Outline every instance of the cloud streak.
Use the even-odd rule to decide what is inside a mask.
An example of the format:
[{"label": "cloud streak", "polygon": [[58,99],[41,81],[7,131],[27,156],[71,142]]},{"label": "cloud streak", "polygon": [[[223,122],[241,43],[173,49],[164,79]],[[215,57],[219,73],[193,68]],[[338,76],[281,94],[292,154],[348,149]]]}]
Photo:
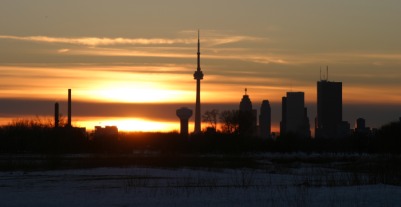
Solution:
[{"label": "cloud streak", "polygon": [[[149,57],[172,58],[194,58],[193,53],[189,53],[187,45],[193,46],[197,44],[197,39],[192,37],[190,38],[183,37],[171,38],[126,38],[76,37],[62,37],[40,36],[26,36],[0,35],[0,39],[48,44],[58,44],[63,45],[56,52],[57,54],[72,55],[102,56],[119,57]],[[226,46],[238,43],[266,43],[271,42],[270,38],[253,36],[224,34],[208,31],[201,40],[203,52],[202,58],[225,60],[238,60],[263,64],[289,64],[288,61],[279,56],[270,54],[264,55],[254,51],[250,51],[245,47],[234,47]],[[121,46],[135,46],[137,47],[128,49]],[[64,45],[74,45],[79,47],[70,48]],[[191,32],[191,36],[195,36],[195,32]],[[190,36],[189,32],[186,36]]]},{"label": "cloud streak", "polygon": [[[22,41],[38,42],[47,43],[71,44],[75,45],[94,46],[102,46],[125,45],[162,45],[185,44],[194,44],[198,41],[194,38],[130,38],[125,38],[119,37],[115,38],[101,37],[61,37],[39,36],[20,36],[4,35],[0,35],[0,39],[6,39]],[[213,45],[220,45],[233,43],[247,41],[261,41],[264,39],[262,38],[246,36],[220,36],[220,37],[211,39],[205,38],[201,41]]]},{"label": "cloud streak", "polygon": [[[62,53],[72,55],[100,56],[117,57],[144,57],[167,58],[178,58],[193,59],[195,56],[192,48],[190,51],[184,48],[173,47],[175,48],[147,47],[133,48],[129,49],[117,48],[95,47],[88,47],[90,48],[63,49],[57,50],[57,53]],[[285,58],[279,55],[266,54],[266,55],[254,53],[250,51],[243,50],[239,50],[235,48],[231,49],[225,49],[220,52],[220,49],[215,49],[207,48],[202,51],[207,51],[202,54],[202,59],[229,60],[235,61],[238,60],[248,62],[258,63],[263,64],[296,64],[294,63],[288,62]]]},{"label": "cloud streak", "polygon": [[91,46],[97,46],[120,45],[158,45],[163,44],[167,45],[176,44],[191,44],[196,41],[192,39],[174,39],[152,38],[120,38],[122,37],[114,38],[87,37],[72,38],[60,37],[38,36],[13,36],[1,35],[0,39],[10,39],[14,40],[27,41],[49,43],[56,43],[69,44]]}]

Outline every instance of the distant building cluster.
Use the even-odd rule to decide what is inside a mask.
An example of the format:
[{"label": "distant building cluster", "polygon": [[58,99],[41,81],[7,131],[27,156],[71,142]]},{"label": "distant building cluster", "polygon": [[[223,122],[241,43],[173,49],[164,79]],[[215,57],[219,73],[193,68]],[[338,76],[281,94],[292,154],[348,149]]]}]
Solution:
[{"label": "distant building cluster", "polygon": [[[325,80],[321,77],[317,84],[317,115],[315,119],[315,138],[341,138],[351,135],[352,131],[349,122],[343,121],[342,116],[342,82],[336,82],[328,81],[328,67]],[[285,136],[293,136],[307,138],[311,137],[310,122],[308,115],[308,111],[305,105],[305,96],[304,92],[287,92],[286,96],[282,97],[282,107],[281,111],[282,119],[280,123],[280,135]],[[243,136],[258,136],[264,138],[269,138],[277,136],[271,132],[271,110],[269,100],[263,100],[260,110],[259,121],[259,126],[257,123],[257,110],[252,107],[252,103],[246,89],[240,103],[238,113],[238,133]],[[200,66],[200,40],[198,32],[197,69],[194,74],[194,78],[196,82],[195,128],[193,133],[197,134],[201,132],[201,125],[200,81],[204,76]],[[177,110],[177,115],[180,119],[181,126],[180,130],[183,137],[188,137],[188,120],[192,115],[192,110],[184,107]],[[365,120],[360,117],[357,122],[354,133],[361,134],[369,134],[371,130],[365,126]],[[207,131],[211,131],[209,126]]]},{"label": "distant building cluster", "polygon": [[[73,127],[72,124],[72,90],[68,88],[68,107],[67,112],[68,114],[67,119],[67,123],[62,126],[60,122],[59,103],[56,102],[54,106],[54,128],[59,131],[62,132],[69,133],[73,133],[76,138],[82,139],[86,139],[86,128],[80,127]],[[97,142],[107,142],[113,140],[117,140],[118,138],[118,130],[117,126],[107,126],[103,127],[99,126],[95,126],[95,127],[94,131],[92,135],[92,139]]]},{"label": "distant building cluster", "polygon": [[[353,133],[359,135],[369,136],[373,131],[365,125],[365,118],[357,118],[355,128],[352,132],[349,122],[343,121],[342,116],[342,82],[332,82],[322,78],[317,84],[317,116],[315,119],[315,138],[341,138],[349,136]],[[282,97],[280,131],[280,136],[293,136],[305,138],[311,137],[310,122],[308,115],[308,111],[305,105],[305,97],[304,92],[287,92],[286,96]],[[239,124],[240,134],[249,136],[250,135],[265,138],[272,137],[271,128],[271,112],[270,105],[268,100],[263,100],[259,117],[259,126],[256,126],[256,117],[257,111],[252,108],[252,103],[246,91],[240,103],[239,114]],[[259,134],[255,133],[258,127]]]}]

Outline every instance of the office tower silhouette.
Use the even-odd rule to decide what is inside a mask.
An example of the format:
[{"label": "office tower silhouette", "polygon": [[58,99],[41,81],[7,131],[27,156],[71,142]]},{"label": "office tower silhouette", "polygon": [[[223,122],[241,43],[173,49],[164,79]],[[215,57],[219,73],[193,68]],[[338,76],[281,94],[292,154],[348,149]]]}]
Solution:
[{"label": "office tower silhouette", "polygon": [[362,118],[358,118],[356,121],[355,128],[358,129],[365,129],[366,127],[366,120]]},{"label": "office tower silhouette", "polygon": [[55,103],[54,114],[54,127],[57,128],[59,127],[59,103],[57,102]]},{"label": "office tower silhouette", "polygon": [[180,119],[180,132],[181,136],[186,137],[188,137],[188,121],[189,119],[192,115],[192,110],[186,107],[182,107],[176,110],[176,114]]},{"label": "office tower silhouette", "polygon": [[358,118],[356,121],[355,125],[355,129],[354,130],[355,134],[365,136],[369,134],[370,132],[370,128],[368,127],[366,127],[366,120],[362,118]]},{"label": "office tower silhouette", "polygon": [[263,100],[262,103],[260,111],[259,120],[259,125],[260,137],[265,138],[269,138],[271,133],[271,109],[270,104],[268,100]]},{"label": "office tower silhouette", "polygon": [[71,120],[72,118],[71,112],[72,114],[71,109],[71,104],[72,106],[71,100],[72,102],[71,97],[71,89],[68,89],[68,118],[67,127],[71,127],[72,126],[71,122],[73,121]]},{"label": "office tower silhouette", "polygon": [[342,128],[346,130],[346,123],[342,123],[342,82],[332,82],[325,79],[317,82],[317,116],[315,122],[315,137],[320,138],[338,137],[342,130]]},{"label": "office tower silhouette", "polygon": [[252,103],[249,97],[249,95],[247,95],[247,89],[245,89],[245,93],[240,103],[239,110],[239,134],[245,136],[251,136],[255,135],[256,131],[256,126],[257,120],[256,122],[257,116],[257,110],[253,109],[252,108]]},{"label": "office tower silhouette", "polygon": [[204,75],[200,67],[200,42],[199,29],[198,31],[198,41],[197,60],[197,69],[194,74],[194,79],[196,79],[196,99],[195,116],[194,133],[196,134],[201,132],[201,113],[200,94],[200,81],[203,79]]},{"label": "office tower silhouette", "polygon": [[304,92],[287,92],[287,96],[282,98],[282,120],[280,124],[280,134],[284,135],[289,134],[293,134],[300,137],[310,137],[310,130],[309,119],[307,115],[307,110],[304,103]]}]

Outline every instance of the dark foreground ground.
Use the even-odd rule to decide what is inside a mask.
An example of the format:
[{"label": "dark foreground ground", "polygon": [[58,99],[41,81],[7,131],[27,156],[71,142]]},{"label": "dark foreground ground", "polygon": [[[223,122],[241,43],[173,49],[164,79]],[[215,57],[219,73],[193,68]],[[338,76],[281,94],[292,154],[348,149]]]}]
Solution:
[{"label": "dark foreground ground", "polygon": [[26,172],[35,171],[85,169],[105,167],[118,167],[122,168],[133,167],[160,168],[170,168],[174,169],[183,168],[222,169],[247,169],[262,170],[270,172],[281,172],[282,170],[308,166],[309,168],[322,167],[343,172],[352,173],[356,175],[363,175],[365,182],[374,184],[379,183],[397,185],[401,185],[401,156],[392,154],[391,155],[353,154],[316,154],[294,153],[268,153],[246,154],[179,154],[137,151],[131,154],[69,154],[65,155],[57,154],[38,155],[26,154],[6,154],[0,155],[0,171],[21,171]]},{"label": "dark foreground ground", "polygon": [[209,154],[205,155],[183,154],[163,154],[152,152],[137,152],[129,155],[113,154],[25,155],[4,154],[0,156],[0,206],[171,206],[366,206],[398,206],[401,202],[401,170],[400,155],[338,154],[270,153],[248,154]]}]

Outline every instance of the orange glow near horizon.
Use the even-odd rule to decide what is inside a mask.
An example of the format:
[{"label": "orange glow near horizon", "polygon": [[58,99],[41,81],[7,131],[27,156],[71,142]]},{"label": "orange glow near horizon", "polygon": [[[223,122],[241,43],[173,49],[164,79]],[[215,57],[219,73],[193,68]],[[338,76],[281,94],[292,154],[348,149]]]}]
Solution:
[{"label": "orange glow near horizon", "polygon": [[[182,66],[167,65],[149,67],[147,73],[147,67],[141,66],[136,67],[118,66],[101,67],[89,66],[81,66],[58,68],[18,66],[0,66],[2,75],[6,77],[2,79],[2,84],[13,86],[0,90],[0,97],[7,98],[25,98],[30,99],[34,98],[60,100],[66,99],[67,88],[71,88],[73,92],[73,100],[77,101],[135,103],[189,103],[194,101],[195,95],[195,82],[192,76],[192,70]],[[238,103],[241,99],[244,92],[244,88],[248,88],[248,93],[253,103],[267,99],[271,102],[281,102],[281,97],[285,96],[287,91],[305,91],[305,102],[316,103],[316,82],[304,83],[299,83],[295,85],[289,85],[284,82],[280,83],[279,79],[271,78],[249,77],[249,79],[242,77],[228,77],[210,74],[202,83],[201,99],[203,103]],[[349,83],[343,83],[343,103],[376,103],[401,104],[401,93],[390,89],[386,86],[377,86],[349,85]],[[243,85],[247,80],[251,85]],[[375,98],[371,99],[373,94]]]},{"label": "orange glow near horizon", "polygon": [[[78,121],[73,121],[73,126],[78,127],[85,127],[88,132],[94,131],[95,126],[99,126],[103,127],[108,126],[116,126],[120,132],[165,132],[180,131],[180,123],[177,117],[177,121],[155,121],[143,118],[131,118],[109,117],[73,117]],[[31,120],[38,120],[42,121],[46,123],[51,123],[53,117],[39,117],[11,118],[0,118],[0,125],[6,125],[10,124],[15,121],[26,119]],[[279,133],[280,129],[278,123],[272,123],[271,132]],[[188,125],[190,134],[194,128],[194,123],[190,120]],[[202,123],[202,130],[204,131],[208,125],[206,123]],[[217,123],[217,130],[221,130],[221,123]]]},{"label": "orange glow near horizon", "polygon": [[[142,72],[135,72],[135,69],[128,67],[109,67],[105,68],[85,67],[59,68],[21,67],[9,66],[11,67],[0,67],[4,76],[5,74],[8,78],[3,80],[3,84],[12,86],[19,82],[17,89],[4,89],[0,91],[0,97],[13,98],[43,98],[59,100],[65,98],[67,89],[71,88],[73,92],[73,99],[83,101],[117,102],[158,103],[189,102],[192,98],[192,85],[187,85],[193,82],[190,74],[188,78],[181,74],[172,74],[168,73],[161,76],[157,71],[161,70],[169,70],[169,66],[152,69],[156,71]],[[35,77],[36,81],[32,83],[31,78]],[[182,69],[173,67],[172,71]],[[187,79],[189,81],[182,81]]]},{"label": "orange glow near horizon", "polygon": [[154,121],[146,119],[140,118],[120,118],[116,117],[112,118],[108,117],[78,117],[78,121],[75,121],[74,126],[85,127],[89,131],[93,131],[95,126],[103,126],[101,127],[110,126],[117,126],[119,131],[131,131],[154,132],[162,132],[179,131],[179,122]]}]

